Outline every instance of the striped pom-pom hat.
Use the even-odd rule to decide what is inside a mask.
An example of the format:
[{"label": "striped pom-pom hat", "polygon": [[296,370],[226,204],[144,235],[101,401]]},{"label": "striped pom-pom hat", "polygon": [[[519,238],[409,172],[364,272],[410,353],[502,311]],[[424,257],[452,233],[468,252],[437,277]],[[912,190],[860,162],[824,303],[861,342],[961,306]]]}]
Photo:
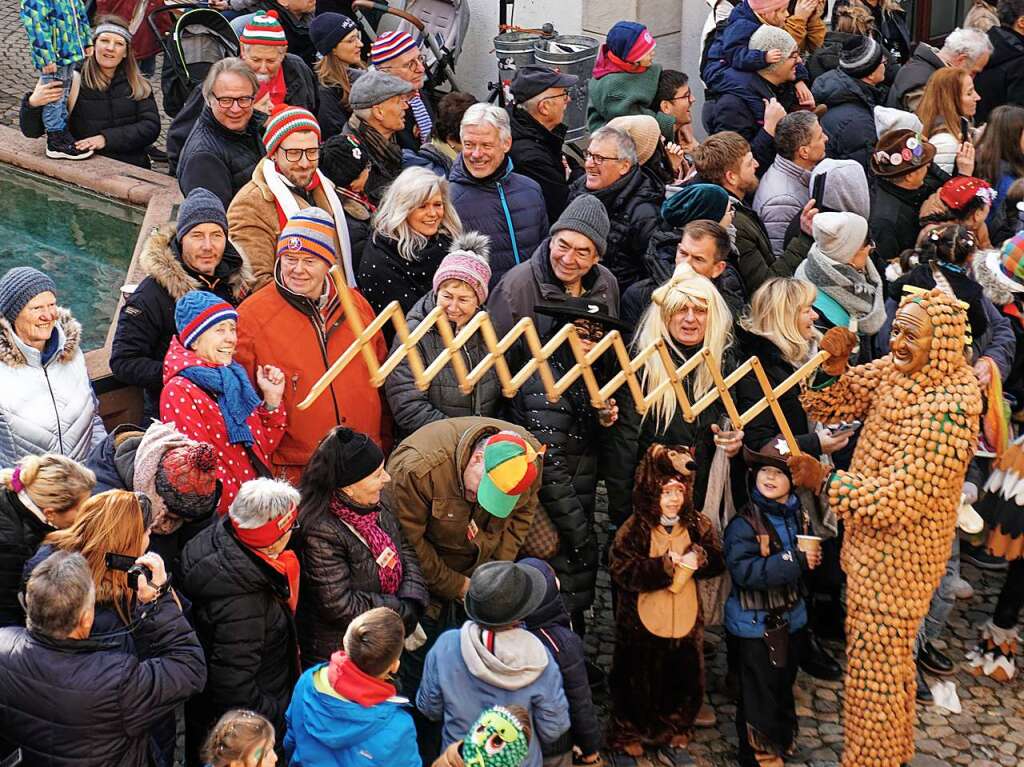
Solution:
[{"label": "striped pom-pom hat", "polygon": [[324,210],[313,206],[300,211],[288,219],[278,238],[276,255],[277,259],[286,254],[298,257],[310,255],[320,258],[332,266],[338,261],[334,245],[336,230],[332,217]]},{"label": "striped pom-pom hat", "polygon": [[234,307],[210,292],[193,290],[183,295],[175,304],[174,318],[179,340],[185,348],[191,348],[202,334],[225,320],[237,321],[238,315]]},{"label": "striped pom-pom hat", "polygon": [[374,66],[378,66],[418,47],[415,41],[408,33],[394,30],[381,34],[371,45],[371,62]]},{"label": "striped pom-pom hat", "polygon": [[275,153],[284,139],[294,132],[314,132],[319,143],[321,136],[320,127],[314,115],[309,111],[301,107],[297,107],[281,104],[272,111],[265,125],[263,140],[269,158]]},{"label": "striped pom-pom hat", "polygon": [[269,46],[287,46],[288,44],[283,27],[278,20],[278,14],[274,9],[262,14],[257,14],[246,24],[238,41],[243,44]]}]

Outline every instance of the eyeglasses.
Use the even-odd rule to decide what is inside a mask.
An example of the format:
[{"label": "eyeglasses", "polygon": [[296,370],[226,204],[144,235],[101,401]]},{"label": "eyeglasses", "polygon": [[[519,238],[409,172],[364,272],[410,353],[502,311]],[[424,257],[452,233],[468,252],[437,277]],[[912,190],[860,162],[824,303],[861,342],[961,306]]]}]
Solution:
[{"label": "eyeglasses", "polygon": [[280,148],[288,162],[297,162],[301,160],[303,156],[310,161],[314,161],[318,160],[321,149],[320,146],[303,149],[290,149]]},{"label": "eyeglasses", "polygon": [[401,66],[389,65],[385,67],[381,67],[387,71],[394,69],[402,69],[415,72],[415,71],[424,70],[426,66],[426,60],[425,56],[421,55]]},{"label": "eyeglasses", "polygon": [[586,162],[592,162],[596,165],[600,166],[607,161],[617,161],[622,158],[614,157],[604,156],[587,151],[583,154]]},{"label": "eyeglasses", "polygon": [[229,109],[235,105],[242,109],[247,109],[251,107],[255,100],[255,96],[229,97],[222,97],[212,94],[213,99],[217,102],[220,107],[224,109]]},{"label": "eyeglasses", "polygon": [[570,95],[567,90],[563,93],[546,97],[540,100],[541,102],[549,100],[561,100],[570,101]]},{"label": "eyeglasses", "polygon": [[673,102],[680,100],[685,100],[689,103],[694,103],[695,99],[693,93],[688,91],[686,94],[668,99],[663,99],[668,101]]}]

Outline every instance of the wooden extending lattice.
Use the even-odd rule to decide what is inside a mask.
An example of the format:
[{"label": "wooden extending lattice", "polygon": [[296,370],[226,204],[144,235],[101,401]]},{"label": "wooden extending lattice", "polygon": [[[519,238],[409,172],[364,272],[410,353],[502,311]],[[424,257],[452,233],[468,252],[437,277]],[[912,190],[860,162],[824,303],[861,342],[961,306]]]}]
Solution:
[{"label": "wooden extending lattice", "polygon": [[[370,372],[372,386],[379,388],[400,363],[407,361],[418,389],[425,390],[444,367],[450,365],[462,391],[468,394],[493,366],[506,397],[513,396],[533,374],[539,375],[549,400],[556,401],[582,376],[593,407],[601,410],[620,387],[628,386],[638,412],[644,414],[669,386],[673,389],[684,419],[690,422],[719,399],[735,428],[743,428],[766,409],[771,411],[793,455],[801,452],[777,399],[804,380],[829,356],[821,351],[773,389],[758,358],[753,356],[723,378],[718,360],[706,349],[676,368],[665,342],[659,339],[632,357],[619,331],[610,331],[586,353],[573,324],[566,324],[544,345],[531,318],[523,318],[500,340],[486,312],[478,312],[456,335],[440,307],[435,307],[411,333],[398,301],[391,302],[368,326],[363,324],[341,270],[335,265],[330,273],[355,340],[321,377],[298,407],[302,411],[314,402],[349,363],[361,354]],[[729,389],[753,372],[765,397],[741,413]],[[652,355],[658,355],[669,374],[667,379],[645,395],[637,373]],[[682,381],[702,365],[706,366],[716,386],[691,404]],[[371,345],[372,338],[390,321],[401,343],[383,363],[379,363]],[[426,367],[416,344],[435,326],[446,348]],[[568,343],[577,363],[557,381],[547,361],[562,344]],[[621,369],[602,387],[593,370],[594,364],[611,348]],[[460,349],[478,332],[489,353],[469,371]],[[514,375],[504,355],[522,336],[532,357]]]}]

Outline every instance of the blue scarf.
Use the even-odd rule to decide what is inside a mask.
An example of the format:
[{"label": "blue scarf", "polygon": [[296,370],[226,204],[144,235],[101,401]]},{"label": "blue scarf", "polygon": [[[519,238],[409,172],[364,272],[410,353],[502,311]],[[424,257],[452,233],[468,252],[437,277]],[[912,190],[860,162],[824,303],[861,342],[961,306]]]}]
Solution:
[{"label": "blue scarf", "polygon": [[251,445],[254,440],[252,433],[246,421],[261,401],[242,366],[233,361],[230,365],[214,367],[192,366],[184,369],[178,373],[206,391],[215,395],[227,429],[228,439],[231,444]]},{"label": "blue scarf", "polygon": [[767,499],[755,486],[752,490],[752,500],[764,513],[782,517],[791,516],[797,516],[800,508],[800,502],[798,497],[793,493],[789,494],[784,503],[777,501]]}]

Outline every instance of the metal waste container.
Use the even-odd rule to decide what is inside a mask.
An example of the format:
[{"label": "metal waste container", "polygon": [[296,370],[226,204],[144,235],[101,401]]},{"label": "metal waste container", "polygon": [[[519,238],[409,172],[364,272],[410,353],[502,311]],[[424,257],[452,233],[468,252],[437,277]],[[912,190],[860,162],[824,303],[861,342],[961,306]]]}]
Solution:
[{"label": "metal waste container", "polygon": [[502,91],[502,103],[511,103],[509,86],[518,68],[536,63],[534,57],[534,44],[544,37],[538,32],[505,32],[495,37],[493,41],[498,62],[499,80]]},{"label": "metal waste container", "polygon": [[535,63],[557,69],[564,73],[578,76],[578,83],[570,91],[572,100],[567,109],[564,120],[568,130],[566,142],[578,142],[588,135],[586,117],[588,85],[600,46],[599,41],[595,38],[577,35],[561,35],[547,39],[540,39],[534,42],[534,53]]}]

